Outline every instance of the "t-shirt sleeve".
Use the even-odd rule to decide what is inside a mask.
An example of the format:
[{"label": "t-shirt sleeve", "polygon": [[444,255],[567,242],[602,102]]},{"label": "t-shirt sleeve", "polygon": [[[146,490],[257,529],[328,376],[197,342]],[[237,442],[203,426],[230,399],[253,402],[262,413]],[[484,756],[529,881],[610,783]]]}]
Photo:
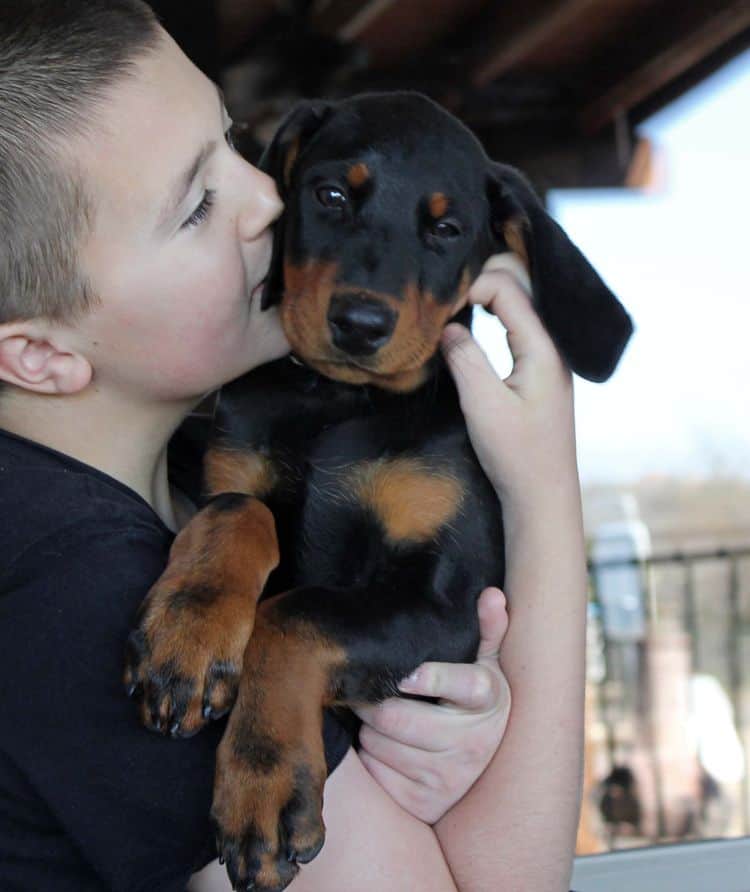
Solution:
[{"label": "t-shirt sleeve", "polygon": [[190,875],[214,856],[214,845],[208,819],[212,792],[215,749],[223,727],[214,724],[190,740],[171,740],[149,733],[139,724],[133,704],[126,698],[121,682],[125,642],[138,605],[166,562],[166,553],[131,528],[77,532],[70,542],[60,538],[50,550],[37,549],[39,568],[0,598],[0,675],[4,688],[0,696],[3,748],[106,887],[115,890],[182,890]]},{"label": "t-shirt sleeve", "polygon": [[[188,740],[173,740],[145,731],[122,685],[125,645],[139,605],[166,564],[171,538],[131,520],[125,525],[82,522],[34,546],[0,588],[0,747],[6,776],[23,804],[34,795],[98,880],[100,889],[158,892],[183,891],[190,875],[216,856],[215,839],[209,822],[216,749],[226,722],[213,723]],[[351,743],[350,731],[331,714],[325,714],[324,733],[329,774],[338,765]],[[44,867],[44,858],[26,866],[25,876]],[[50,850],[48,882],[53,882],[56,859]],[[83,889],[83,885],[61,886],[59,880],[48,888]],[[5,781],[0,770],[0,794]],[[47,888],[25,884],[18,888]]]}]

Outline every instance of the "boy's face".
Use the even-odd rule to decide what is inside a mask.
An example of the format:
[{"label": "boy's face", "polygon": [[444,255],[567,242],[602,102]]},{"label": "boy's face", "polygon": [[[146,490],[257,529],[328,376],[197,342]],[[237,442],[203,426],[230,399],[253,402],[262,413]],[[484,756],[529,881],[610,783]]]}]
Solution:
[{"label": "boy's face", "polygon": [[283,209],[272,180],[239,157],[226,142],[230,122],[216,88],[181,52],[166,34],[158,51],[138,62],[137,76],[119,81],[105,106],[93,113],[90,133],[85,136],[77,158],[94,204],[92,231],[81,250],[82,268],[102,303],[76,323],[78,346],[94,367],[95,383],[143,401],[178,400],[196,398],[255,366],[284,355],[289,348],[274,311],[260,313],[260,285],[268,270],[272,242],[269,227]]}]

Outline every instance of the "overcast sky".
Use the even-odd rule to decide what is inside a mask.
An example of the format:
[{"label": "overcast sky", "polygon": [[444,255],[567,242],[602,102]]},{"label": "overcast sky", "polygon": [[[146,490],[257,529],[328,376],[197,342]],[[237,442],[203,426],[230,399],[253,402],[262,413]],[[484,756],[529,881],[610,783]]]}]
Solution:
[{"label": "overcast sky", "polygon": [[[581,473],[584,482],[633,480],[648,474],[709,475],[728,472],[750,478],[750,51],[639,128],[654,142],[663,172],[663,185],[651,195],[624,190],[560,191],[552,194],[551,210],[629,310],[638,329],[615,376],[605,386],[576,381],[577,419]],[[507,359],[496,338],[483,336],[481,322],[478,335],[500,368],[507,368]]]}]

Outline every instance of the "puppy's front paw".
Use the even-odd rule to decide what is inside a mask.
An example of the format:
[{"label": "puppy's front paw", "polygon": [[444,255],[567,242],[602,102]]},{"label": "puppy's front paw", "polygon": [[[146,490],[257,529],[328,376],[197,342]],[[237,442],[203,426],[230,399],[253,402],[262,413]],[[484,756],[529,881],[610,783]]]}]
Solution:
[{"label": "puppy's front paw", "polygon": [[263,503],[244,494],[226,493],[219,496],[193,518],[174,540],[167,569],[150,591],[139,612],[137,628],[131,633],[128,643],[124,681],[128,694],[139,699],[143,723],[153,731],[186,737],[196,733],[209,720],[226,714],[235,700],[245,647],[254,626],[256,604],[271,571],[277,566],[279,558],[273,515]]},{"label": "puppy's front paw", "polygon": [[196,589],[188,584],[174,589],[169,583],[159,582],[151,591],[142,611],[139,626],[129,635],[124,680],[128,694],[139,700],[142,721],[150,730],[187,738],[198,732],[208,721],[226,714],[235,700],[244,649],[251,630],[249,621],[226,624],[219,621],[208,622],[201,608],[201,596],[209,597],[205,589]]}]

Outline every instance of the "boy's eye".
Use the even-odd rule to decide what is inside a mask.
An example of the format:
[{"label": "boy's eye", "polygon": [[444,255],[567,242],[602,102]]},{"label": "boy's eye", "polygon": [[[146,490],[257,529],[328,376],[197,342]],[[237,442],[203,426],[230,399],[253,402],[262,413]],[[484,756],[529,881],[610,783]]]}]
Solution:
[{"label": "boy's eye", "polygon": [[215,190],[206,190],[199,204],[189,217],[185,220],[181,227],[183,229],[200,225],[208,216],[210,209],[214,202],[215,194]]}]

